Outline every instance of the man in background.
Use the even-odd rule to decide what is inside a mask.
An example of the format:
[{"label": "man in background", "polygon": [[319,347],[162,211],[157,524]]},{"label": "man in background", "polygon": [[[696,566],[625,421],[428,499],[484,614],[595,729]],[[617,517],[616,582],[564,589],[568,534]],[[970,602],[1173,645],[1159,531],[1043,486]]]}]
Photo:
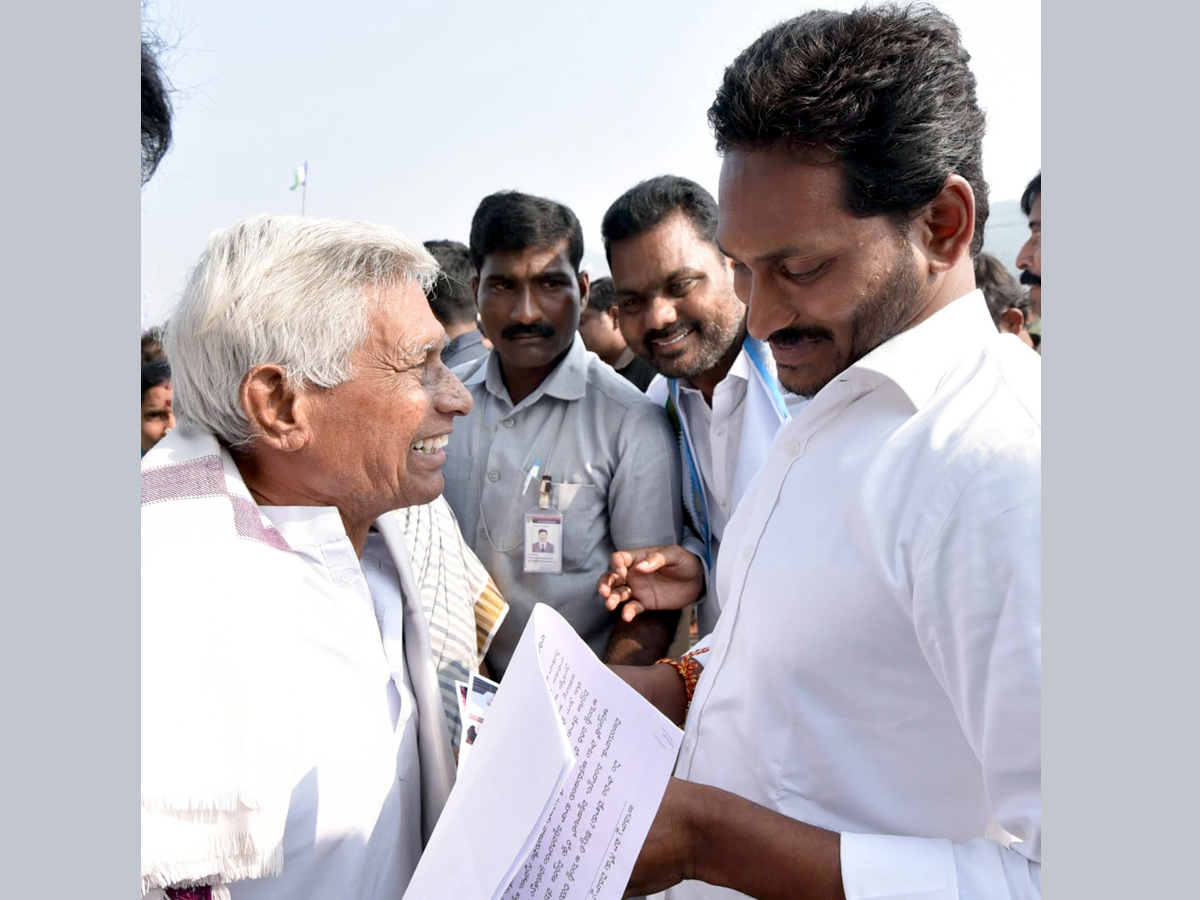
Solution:
[{"label": "man in background", "polygon": [[975,284],[983,293],[994,322],[1000,332],[1013,334],[1029,346],[1036,349],[1036,343],[1028,328],[1032,321],[1031,299],[1004,265],[996,257],[982,252],[974,257]]},{"label": "man in background", "polygon": [[[717,202],[701,185],[682,177],[667,175],[641,182],[618,198],[603,216],[602,233],[614,282],[621,330],[630,347],[661,372],[646,394],[665,408],[680,437],[683,501],[696,539],[685,543],[710,573],[725,528],[755,472],[762,466],[777,429],[804,400],[785,397],[778,383],[770,351],[764,343],[746,335],[746,308],[735,292],[732,264],[716,245]],[[696,608],[698,636],[711,632],[720,611],[712,591]]]},{"label": "man in background", "polygon": [[1041,323],[1041,304],[1040,287],[1041,283],[1040,236],[1041,217],[1040,210],[1040,171],[1027,186],[1021,198],[1021,209],[1027,217],[1030,236],[1017,255],[1016,266],[1023,271],[1019,281],[1029,288],[1032,313],[1035,319],[1030,328],[1040,346]]},{"label": "man in background", "polygon": [[470,362],[486,354],[487,350],[477,326],[477,315],[471,284],[474,274],[467,247],[459,242],[448,240],[434,240],[424,242],[425,248],[435,257],[441,270],[427,297],[435,316],[445,329],[449,341],[442,354],[443,362],[449,369]]},{"label": "man in background", "polygon": [[[535,603],[544,601],[559,611],[598,655],[612,662],[649,663],[664,655],[679,615],[668,612],[643,624],[623,622],[595,598],[596,584],[616,547],[678,542],[681,531],[678,450],[664,411],[585,348],[577,333],[580,313],[588,294],[589,278],[578,270],[583,252],[582,230],[574,213],[561,203],[512,191],[484,197],[474,215],[470,235],[471,263],[478,274],[472,283],[484,333],[494,345],[490,354],[455,370],[475,400],[475,410],[453,431],[446,449],[446,496],[472,548],[494,578],[511,609],[486,658],[494,677],[502,677]],[[531,514],[540,514],[545,497],[546,515],[562,515],[552,558],[526,556]]]},{"label": "man in background", "polygon": [[611,277],[604,277],[590,282],[588,301],[581,313],[579,331],[587,349],[595,353],[640,390],[644,391],[658,373],[650,364],[636,356],[628,346],[620,329],[618,313],[615,303],[615,288]]}]

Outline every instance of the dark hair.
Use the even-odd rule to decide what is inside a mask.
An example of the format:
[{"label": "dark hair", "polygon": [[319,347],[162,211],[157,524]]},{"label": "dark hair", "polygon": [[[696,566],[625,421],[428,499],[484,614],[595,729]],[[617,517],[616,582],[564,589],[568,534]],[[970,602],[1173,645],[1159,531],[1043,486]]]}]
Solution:
[{"label": "dark hair", "polygon": [[672,175],[661,175],[641,182],[621,195],[605,213],[602,224],[602,234],[606,255],[611,263],[611,244],[646,233],[677,211],[685,215],[703,240],[716,246],[717,203],[710,193],[700,185],[688,179]]},{"label": "dark hair", "polygon": [[143,364],[141,368],[141,393],[142,399],[151,388],[170,382],[171,374],[169,363],[164,359]]},{"label": "dark hair", "polygon": [[154,39],[143,36],[141,44],[141,184],[145,186],[172,144],[172,106],[169,96],[169,86],[156,57],[153,45],[158,45]]},{"label": "dark hair", "polygon": [[983,293],[994,322],[998,325],[1003,314],[1008,308],[1016,308],[1026,313],[1030,305],[1029,297],[1017,280],[997,257],[982,252],[973,258],[976,285]]},{"label": "dark hair", "polygon": [[582,227],[571,209],[554,201],[513,191],[492,193],[481,201],[473,217],[469,241],[470,260],[477,273],[481,271],[485,257],[495,252],[518,252],[530,247],[547,248],[567,240],[568,258],[577,273],[584,251]]},{"label": "dark hair", "polygon": [[424,243],[425,248],[437,259],[440,271],[434,283],[426,293],[434,315],[444,326],[475,322],[476,310],[471,284],[475,272],[471,264],[468,248],[460,242],[449,240],[431,240]]},{"label": "dark hair", "polygon": [[599,312],[607,312],[614,306],[616,297],[615,292],[615,286],[612,278],[607,276],[590,281],[587,308]]},{"label": "dark hair", "polygon": [[934,7],[922,4],[904,7],[889,4],[846,12],[812,11],[771,28],[740,54],[727,69],[708,116],[719,151],[769,149],[782,146],[798,153],[831,151],[846,172],[848,208],[857,216],[890,215],[901,227],[938,195],[948,176],[957,173],[969,183],[975,195],[976,219],[971,252],[980,251],[988,210],[988,191],[981,166],[985,117],[976,100],[976,81],[968,66],[969,58],[954,22]]},{"label": "dark hair", "polygon": [[1041,181],[1039,172],[1030,182],[1027,186],[1021,197],[1020,204],[1023,213],[1027,216],[1031,215],[1034,202],[1040,197],[1040,189]]}]

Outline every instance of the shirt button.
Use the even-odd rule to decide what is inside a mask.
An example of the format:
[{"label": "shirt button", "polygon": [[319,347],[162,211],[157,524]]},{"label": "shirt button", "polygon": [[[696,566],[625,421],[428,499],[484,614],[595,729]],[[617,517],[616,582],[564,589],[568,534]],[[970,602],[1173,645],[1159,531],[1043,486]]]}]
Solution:
[{"label": "shirt button", "polygon": [[728,504],[725,499],[719,499],[718,502],[719,506],[723,509],[727,508]]},{"label": "shirt button", "polygon": [[339,573],[338,580],[340,584],[347,585],[355,581],[357,574],[353,568],[346,568]]},{"label": "shirt button", "polygon": [[489,471],[487,476],[489,481],[493,482],[497,482],[500,478],[500,473],[495,470]]},{"label": "shirt button", "polygon": [[507,428],[511,428],[515,425],[514,420],[515,419],[509,418],[502,421],[503,426]]},{"label": "shirt button", "polygon": [[801,451],[801,446],[798,442],[793,440],[786,445],[786,450],[789,455],[794,457],[799,455]]},{"label": "shirt button", "polygon": [[721,427],[716,429],[715,433],[717,437],[723,437],[725,433],[725,427]]},{"label": "shirt button", "polygon": [[751,558],[753,554],[753,549],[748,546],[743,549],[742,554],[743,558],[747,560]]}]

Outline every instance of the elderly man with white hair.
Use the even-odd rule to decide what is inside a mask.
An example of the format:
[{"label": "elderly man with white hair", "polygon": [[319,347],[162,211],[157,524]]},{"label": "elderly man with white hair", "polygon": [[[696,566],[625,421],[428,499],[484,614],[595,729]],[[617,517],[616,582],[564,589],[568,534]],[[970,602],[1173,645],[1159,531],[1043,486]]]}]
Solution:
[{"label": "elderly man with white hair", "polygon": [[472,399],[439,358],[446,339],[424,296],[438,266],[420,244],[385,226],[269,215],[234,225],[213,234],[166,329],[165,346],[172,363],[178,427],[144,457],[142,467],[142,893],[144,897],[321,898],[400,898],[452,784],[454,767],[423,615],[402,535],[391,510],[430,502],[443,491],[443,445]]}]

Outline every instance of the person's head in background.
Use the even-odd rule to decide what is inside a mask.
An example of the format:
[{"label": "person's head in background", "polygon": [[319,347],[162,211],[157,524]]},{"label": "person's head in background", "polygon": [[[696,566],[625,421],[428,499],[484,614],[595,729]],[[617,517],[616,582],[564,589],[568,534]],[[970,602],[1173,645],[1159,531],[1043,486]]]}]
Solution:
[{"label": "person's head in background", "polygon": [[443,326],[450,340],[464,333],[477,329],[477,310],[471,285],[475,274],[468,247],[460,242],[449,240],[431,240],[424,242],[424,246],[437,260],[440,271],[433,285],[426,293],[434,315]]},{"label": "person's head in background", "polygon": [[143,455],[175,427],[175,422],[169,364],[164,359],[145,363],[141,366],[141,450]]},{"label": "person's head in background", "polygon": [[498,357],[501,376],[513,402],[518,403],[539,386],[569,352],[578,328],[580,311],[588,299],[589,275],[579,270],[584,248],[582,227],[571,209],[555,201],[514,191],[501,191],[483,198],[474,214],[469,237],[470,261],[477,274],[472,282],[483,334],[490,340]]},{"label": "person's head in background", "polygon": [[604,277],[591,281],[587,305],[580,314],[579,332],[587,348],[611,366],[628,347],[619,327],[618,311],[615,304],[615,288],[611,277]]},{"label": "person's head in background", "polygon": [[162,335],[161,328],[156,326],[143,333],[141,337],[141,365],[166,359],[166,355],[161,343]]},{"label": "person's head in background", "polygon": [[1027,327],[1030,320],[1030,299],[1017,280],[995,256],[984,253],[974,256],[975,283],[983,293],[994,322],[1000,332],[1014,334],[1031,347],[1037,346]]},{"label": "person's head in background", "polygon": [[158,42],[151,36],[143,34],[141,45],[141,180],[142,187],[148,182],[169,149],[172,141],[172,106],[169,95],[170,88],[155,53]]},{"label": "person's head in background", "polygon": [[1040,318],[1041,314],[1041,302],[1040,287],[1041,283],[1040,236],[1041,217],[1040,206],[1040,171],[1026,187],[1020,201],[1022,211],[1027,216],[1030,236],[1019,252],[1016,261],[1016,267],[1022,270],[1019,282],[1028,286],[1033,315]]}]

